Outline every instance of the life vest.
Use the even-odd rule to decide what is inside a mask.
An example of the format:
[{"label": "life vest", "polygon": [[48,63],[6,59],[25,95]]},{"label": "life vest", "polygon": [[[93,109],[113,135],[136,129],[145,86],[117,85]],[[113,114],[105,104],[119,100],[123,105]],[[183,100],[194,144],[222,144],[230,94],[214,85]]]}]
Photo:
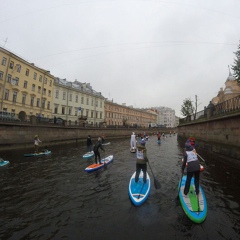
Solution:
[{"label": "life vest", "polygon": [[144,155],[143,150],[139,151],[137,148],[137,155],[136,153],[137,159],[142,159],[143,160],[144,159]]},{"label": "life vest", "polygon": [[191,150],[193,151],[186,151],[187,155],[187,163],[194,161],[197,161],[198,160],[197,155],[195,151],[196,150]]}]

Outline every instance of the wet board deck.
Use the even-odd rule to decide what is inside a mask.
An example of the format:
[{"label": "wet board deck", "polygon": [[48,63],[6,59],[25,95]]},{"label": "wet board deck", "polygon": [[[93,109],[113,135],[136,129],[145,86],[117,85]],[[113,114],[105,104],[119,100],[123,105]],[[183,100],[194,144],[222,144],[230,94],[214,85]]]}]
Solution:
[{"label": "wet board deck", "polygon": [[96,171],[104,167],[104,164],[108,165],[109,164],[113,161],[113,155],[109,155],[109,156],[103,159],[101,159],[102,164],[93,164],[89,165],[86,169],[85,167],[85,172],[91,172]]},{"label": "wet board deck", "polygon": [[0,162],[0,167],[7,166],[5,165],[9,164],[9,161],[7,160],[2,161],[4,162]]},{"label": "wet board deck", "polygon": [[82,158],[86,159],[90,158],[94,156],[94,152],[92,150],[91,152],[88,152],[82,156],[84,157]]},{"label": "wet board deck", "polygon": [[147,199],[150,193],[151,186],[151,182],[148,173],[147,174],[147,181],[145,184],[143,181],[143,172],[141,171],[139,176],[139,180],[137,184],[135,181],[135,176],[136,172],[134,172],[130,179],[129,186],[129,196],[131,200],[135,206],[139,206],[143,204]]},{"label": "wet board deck", "polygon": [[186,195],[183,193],[186,181],[187,176],[183,176],[181,181],[180,179],[178,187],[180,187],[179,192],[179,199],[181,203],[183,209],[186,214],[192,221],[196,223],[200,223],[204,221],[207,215],[207,203],[205,195],[203,190],[201,186],[199,188],[199,192],[198,197],[195,192],[194,182],[194,178],[192,178],[188,195]]},{"label": "wet board deck", "polygon": [[25,157],[38,156],[48,155],[51,154],[51,151],[46,151],[42,152],[34,153],[24,154]]}]

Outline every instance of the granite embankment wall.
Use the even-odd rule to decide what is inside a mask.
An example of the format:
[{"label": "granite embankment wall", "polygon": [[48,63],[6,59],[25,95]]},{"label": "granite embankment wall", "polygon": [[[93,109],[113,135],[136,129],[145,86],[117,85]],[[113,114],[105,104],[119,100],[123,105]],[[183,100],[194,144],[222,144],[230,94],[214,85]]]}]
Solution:
[{"label": "granite embankment wall", "polygon": [[190,136],[195,137],[199,148],[201,148],[214,153],[219,154],[219,157],[223,157],[228,158],[233,160],[236,159],[240,161],[240,113],[229,115],[227,116],[217,117],[206,120],[195,122],[189,122],[185,124],[178,125],[178,138],[185,138],[185,140]]},{"label": "granite embankment wall", "polygon": [[60,144],[62,143],[81,142],[85,145],[87,136],[90,135],[92,140],[96,140],[98,136],[105,134],[108,141],[115,138],[123,138],[127,137],[130,141],[130,136],[133,132],[137,133],[141,133],[145,132],[148,133],[160,131],[162,132],[162,129],[152,128],[148,129],[138,128],[137,129],[131,128],[93,128],[73,127],[54,125],[42,125],[23,124],[11,123],[0,123],[0,151],[5,150],[17,149],[22,148],[29,148],[33,147],[33,141],[35,135],[39,135],[39,137],[42,142],[42,146],[48,146]]}]

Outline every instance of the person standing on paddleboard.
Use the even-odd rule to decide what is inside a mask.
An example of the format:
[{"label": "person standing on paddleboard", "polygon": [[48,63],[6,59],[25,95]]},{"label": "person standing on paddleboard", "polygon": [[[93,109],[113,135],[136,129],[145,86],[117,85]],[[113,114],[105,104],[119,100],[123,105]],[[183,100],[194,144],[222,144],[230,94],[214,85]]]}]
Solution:
[{"label": "person standing on paddleboard", "polygon": [[92,148],[92,142],[91,137],[92,136],[88,135],[87,140],[87,152],[91,152]]},{"label": "person standing on paddleboard", "polygon": [[35,153],[39,152],[38,151],[39,144],[41,141],[38,137],[38,135],[35,135],[34,139],[34,143]]},{"label": "person standing on paddleboard", "polygon": [[194,175],[194,181],[195,189],[197,196],[199,193],[199,180],[200,170],[200,166],[197,155],[196,151],[191,144],[189,140],[187,140],[185,144],[184,160],[182,166],[182,174],[183,172],[187,162],[187,178],[184,190],[184,194],[187,195],[189,191],[191,180]]},{"label": "person standing on paddleboard", "polygon": [[99,161],[99,164],[103,164],[101,162],[100,151],[99,153],[99,148],[103,151],[105,152],[104,148],[102,146],[102,142],[101,137],[98,137],[98,139],[95,145],[94,146],[93,150],[95,155],[95,163],[98,164],[97,157]]},{"label": "person standing on paddleboard", "polygon": [[143,138],[140,142],[140,146],[137,147],[137,151],[136,156],[137,157],[136,162],[136,169],[135,182],[137,183],[139,179],[140,172],[142,169],[143,173],[143,179],[144,183],[146,183],[146,179],[147,165],[148,160],[147,155],[147,150],[145,146],[146,143],[144,139]]},{"label": "person standing on paddleboard", "polygon": [[133,131],[131,137],[130,141],[130,145],[131,149],[134,148],[136,148],[136,136],[134,132]]}]

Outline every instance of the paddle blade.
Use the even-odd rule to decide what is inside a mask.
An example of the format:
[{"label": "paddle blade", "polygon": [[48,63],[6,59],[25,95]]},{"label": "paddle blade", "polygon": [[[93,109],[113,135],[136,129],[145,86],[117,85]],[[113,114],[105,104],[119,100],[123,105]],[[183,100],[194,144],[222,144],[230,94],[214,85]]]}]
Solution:
[{"label": "paddle blade", "polygon": [[161,187],[161,186],[160,182],[156,179],[154,177],[154,185],[156,189],[160,189]]},{"label": "paddle blade", "polygon": [[107,170],[107,165],[104,160],[104,170]]}]

